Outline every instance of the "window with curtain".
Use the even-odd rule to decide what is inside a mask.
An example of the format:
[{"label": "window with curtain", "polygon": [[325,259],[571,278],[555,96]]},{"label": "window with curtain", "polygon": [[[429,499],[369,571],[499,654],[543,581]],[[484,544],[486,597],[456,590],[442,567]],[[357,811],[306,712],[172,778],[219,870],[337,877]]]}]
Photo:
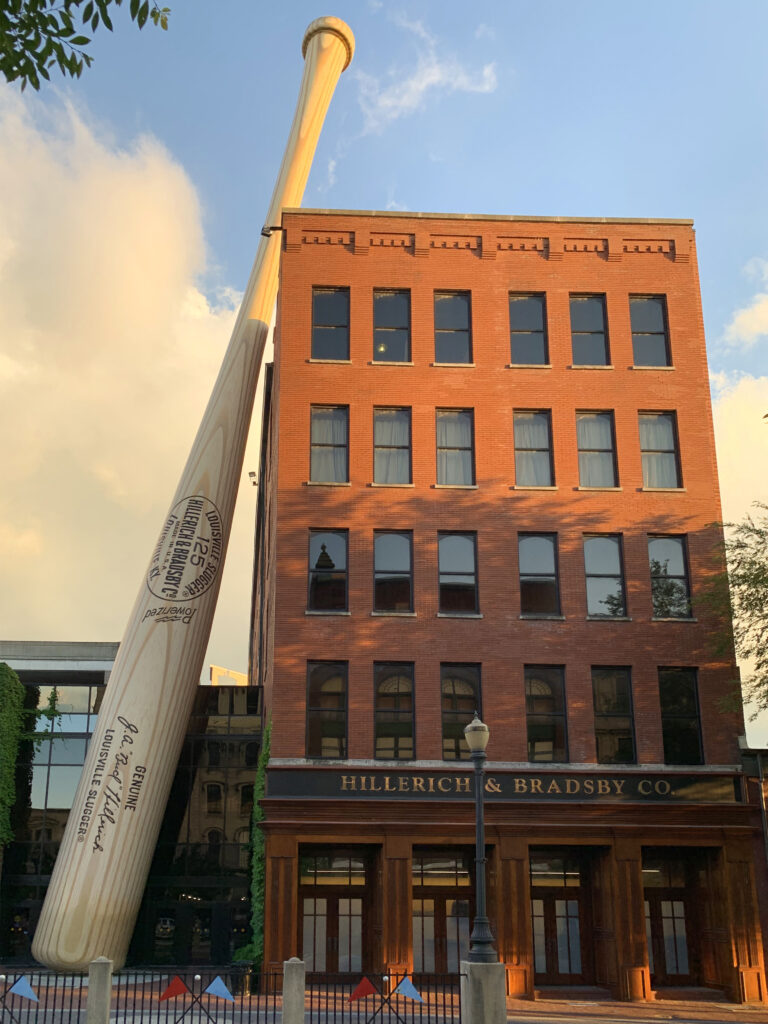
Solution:
[{"label": "window with curtain", "polygon": [[312,312],[312,339],[311,354],[313,359],[349,360],[349,322],[350,308],[348,288],[337,288],[315,287],[312,294],[313,299]]},{"label": "window with curtain", "polygon": [[347,406],[311,406],[310,478],[310,482],[327,483],[348,483],[348,422],[349,412]]},{"label": "window with curtain", "polygon": [[470,308],[470,292],[434,292],[435,357],[435,362],[453,364],[472,362],[471,319]]},{"label": "window with curtain", "polygon": [[374,714],[375,736],[375,757],[385,759],[412,759],[414,755],[413,700],[413,686],[414,668],[413,663],[374,663],[375,710]]},{"label": "window with curtain", "polygon": [[411,358],[410,323],[410,292],[406,290],[374,290],[373,297],[374,349],[373,360],[381,362],[409,362]]},{"label": "window with curtain", "polygon": [[633,350],[634,366],[670,366],[670,359],[665,297],[661,296],[629,296]]},{"label": "window with curtain", "polygon": [[408,531],[391,532],[387,531],[375,531],[374,536],[374,611],[409,612],[413,609],[412,550],[412,533]]},{"label": "window with curtain", "polygon": [[476,533],[438,533],[439,584],[439,611],[459,614],[474,613],[478,611],[477,577],[476,570]]},{"label": "window with curtain", "polygon": [[584,552],[588,616],[598,617],[626,617],[626,606],[621,539],[619,535],[593,535],[584,537]]},{"label": "window with curtain", "polygon": [[480,695],[480,664],[441,664],[441,682],[443,759],[448,760],[468,760],[471,755],[464,736],[464,727],[471,722],[475,713],[481,714]]},{"label": "window with curtain", "polygon": [[697,684],[697,672],[696,668],[664,668],[658,669],[664,752],[665,764],[682,765],[694,765],[703,763]]},{"label": "window with curtain", "polygon": [[593,412],[576,412],[577,439],[579,463],[579,482],[581,487],[618,487],[618,479],[615,449],[613,413],[609,411]]},{"label": "window with curtain", "polygon": [[636,764],[632,697],[631,692],[631,670],[627,667],[592,667],[592,678],[595,727],[598,764]]},{"label": "window with curtain", "polygon": [[554,762],[563,763],[568,760],[564,686],[565,666],[537,665],[525,665],[525,678],[527,740],[528,746],[528,761],[533,762]]},{"label": "window with curtain", "polygon": [[557,539],[555,534],[519,534],[519,565],[521,600],[521,611],[522,615],[543,616],[560,616],[559,588],[557,568]]},{"label": "window with curtain", "polygon": [[316,611],[345,611],[347,607],[347,557],[348,535],[346,530],[332,531],[309,530],[308,609]]},{"label": "window with curtain", "polygon": [[554,482],[550,410],[520,410],[514,412],[515,474],[516,486],[552,486]]},{"label": "window with curtain", "polygon": [[374,482],[378,484],[411,484],[411,410],[407,408],[374,408]]},{"label": "window with curtain", "polygon": [[690,598],[690,587],[687,561],[686,540],[685,536],[649,536],[648,543],[653,612],[655,618],[690,618],[692,614]]},{"label": "window with curtain", "polygon": [[677,441],[676,417],[674,412],[648,412],[639,414],[639,431],[642,456],[643,486],[650,488],[681,488],[681,479]]},{"label": "window with curtain", "polygon": [[610,361],[606,326],[605,295],[571,295],[570,300],[570,314],[572,341],[573,364],[593,366],[608,365]]},{"label": "window with curtain", "polygon": [[347,688],[347,662],[320,661],[307,663],[307,729],[306,738],[307,757],[324,758],[346,758]]},{"label": "window with curtain", "polygon": [[548,365],[548,350],[546,326],[546,313],[545,296],[536,294],[509,294],[510,335],[511,343],[511,364],[516,365]]},{"label": "window with curtain", "polygon": [[457,410],[437,409],[436,415],[437,461],[437,485],[458,486],[469,486],[474,484],[473,417],[473,410]]}]

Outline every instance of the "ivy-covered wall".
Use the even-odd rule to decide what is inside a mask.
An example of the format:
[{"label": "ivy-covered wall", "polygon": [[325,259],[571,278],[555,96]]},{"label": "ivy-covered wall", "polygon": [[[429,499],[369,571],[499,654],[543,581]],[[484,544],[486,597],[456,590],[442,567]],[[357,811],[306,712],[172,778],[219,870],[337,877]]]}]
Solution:
[{"label": "ivy-covered wall", "polygon": [[17,675],[6,663],[2,662],[0,666],[0,870],[2,865],[2,849],[13,840],[13,831],[11,827],[11,810],[16,800],[15,771],[19,744],[24,728],[25,713],[23,708],[25,691]]},{"label": "ivy-covered wall", "polygon": [[262,825],[264,814],[261,803],[265,793],[266,770],[269,759],[270,747],[271,722],[264,729],[254,784],[254,794],[251,837],[251,942],[236,951],[235,956],[239,961],[252,961],[254,970],[260,971],[263,959],[264,935],[265,867],[265,839]]}]

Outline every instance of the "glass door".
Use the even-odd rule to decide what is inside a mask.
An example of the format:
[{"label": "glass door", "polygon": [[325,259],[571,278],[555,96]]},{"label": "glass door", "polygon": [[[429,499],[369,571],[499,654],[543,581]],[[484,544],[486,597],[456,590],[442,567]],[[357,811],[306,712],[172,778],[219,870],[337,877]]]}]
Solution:
[{"label": "glass door", "polygon": [[535,983],[547,985],[578,985],[591,983],[590,965],[585,962],[585,952],[590,947],[582,940],[590,934],[587,919],[588,908],[582,885],[582,863],[579,857],[556,851],[532,851],[530,855],[531,889]]}]

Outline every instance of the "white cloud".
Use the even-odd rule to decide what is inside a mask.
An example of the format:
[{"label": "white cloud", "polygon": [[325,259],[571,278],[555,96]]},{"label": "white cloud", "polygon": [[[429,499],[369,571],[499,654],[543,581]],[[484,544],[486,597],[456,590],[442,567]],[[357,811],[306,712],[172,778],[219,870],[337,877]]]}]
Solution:
[{"label": "white cloud", "polygon": [[402,204],[391,198],[387,203],[385,209],[395,211],[405,211],[409,208],[404,204]]},{"label": "white cloud", "polygon": [[[196,285],[207,264],[199,200],[183,169],[155,139],[144,135],[123,150],[94,129],[72,108],[58,101],[19,96],[0,89],[0,434],[3,438],[3,486],[0,492],[0,618],[4,638],[90,640],[120,639],[152,546],[193,439],[234,321],[236,295],[227,289],[209,300]],[[233,583],[239,595],[233,623],[223,623],[216,661],[244,668],[252,520],[235,528],[229,559],[245,565],[245,584]]]},{"label": "white cloud", "polygon": [[484,23],[480,23],[476,28],[474,33],[475,39],[480,39],[484,38],[491,39],[495,39],[496,35],[496,30]]},{"label": "white cloud", "polygon": [[419,44],[416,67],[411,73],[404,73],[402,69],[389,69],[387,84],[383,84],[379,78],[362,72],[357,73],[359,88],[359,101],[364,117],[364,133],[379,132],[390,123],[423,108],[428,95],[453,92],[492,93],[497,87],[495,65],[490,62],[477,71],[468,70],[454,56],[439,56],[437,42],[420,21],[410,21],[402,17],[393,17],[392,21],[405,30],[411,32]]},{"label": "white cloud", "polygon": [[[725,329],[724,337],[726,344],[732,347],[751,348],[759,339],[768,337],[768,290],[761,290],[754,295],[749,305],[736,311]],[[762,285],[768,289],[768,260],[754,259],[745,267],[748,275],[761,281]]]},{"label": "white cloud", "polygon": [[720,484],[724,519],[730,522],[742,518],[755,500],[768,503],[768,475],[761,470],[768,465],[768,421],[762,418],[768,411],[768,376],[733,375],[717,374],[714,379],[716,388],[713,409]]}]

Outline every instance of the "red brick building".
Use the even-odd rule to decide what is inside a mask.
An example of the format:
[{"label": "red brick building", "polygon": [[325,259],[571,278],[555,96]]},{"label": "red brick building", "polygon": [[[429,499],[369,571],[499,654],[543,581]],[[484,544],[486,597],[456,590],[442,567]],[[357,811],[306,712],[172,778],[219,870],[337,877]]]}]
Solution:
[{"label": "red brick building", "polygon": [[484,217],[298,210],[285,213],[275,362],[268,381],[260,486],[253,656],[273,730],[265,807],[267,840],[266,964],[299,955],[313,971],[407,970],[423,974],[455,971],[466,947],[473,910],[473,802],[462,729],[476,708],[490,728],[486,785],[489,911],[511,993],[531,993],[537,985],[600,985],[621,998],[652,998],[654,989],[694,985],[725,989],[736,1000],[763,999],[765,982],[753,856],[761,820],[738,764],[742,716],[723,713],[716,703],[734,676],[733,657],[717,660],[707,640],[718,627],[702,600],[721,518],[693,227],[690,221]]}]

